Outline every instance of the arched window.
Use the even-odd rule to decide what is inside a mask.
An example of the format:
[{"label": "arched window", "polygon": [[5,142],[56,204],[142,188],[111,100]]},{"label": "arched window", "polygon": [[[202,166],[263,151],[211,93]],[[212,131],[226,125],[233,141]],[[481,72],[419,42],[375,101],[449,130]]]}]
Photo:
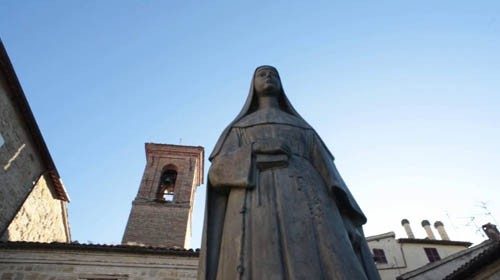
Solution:
[{"label": "arched window", "polygon": [[176,171],[174,166],[167,166],[165,171],[163,171],[160,180],[157,195],[157,200],[161,201],[170,202],[174,201],[175,195],[175,186],[177,175],[177,171]]}]

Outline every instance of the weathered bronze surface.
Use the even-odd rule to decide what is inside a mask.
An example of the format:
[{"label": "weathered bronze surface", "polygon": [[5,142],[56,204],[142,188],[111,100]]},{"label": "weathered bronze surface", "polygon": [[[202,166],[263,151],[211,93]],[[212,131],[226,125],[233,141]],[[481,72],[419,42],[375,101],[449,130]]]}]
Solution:
[{"label": "weathered bronze surface", "polygon": [[293,108],[283,90],[277,69],[270,66],[261,66],[255,71],[247,100],[242,110],[232,123],[224,130],[209,158],[212,163],[208,176],[206,213],[198,279],[380,279],[361,227],[367,221],[333,163],[333,157],[315,131]]}]

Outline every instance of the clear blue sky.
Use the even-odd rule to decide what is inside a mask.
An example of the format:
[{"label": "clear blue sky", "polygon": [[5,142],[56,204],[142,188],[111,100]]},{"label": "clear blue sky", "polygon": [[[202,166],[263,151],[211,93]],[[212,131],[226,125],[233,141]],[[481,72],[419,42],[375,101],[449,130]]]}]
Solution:
[{"label": "clear blue sky", "polygon": [[[318,132],[335,156],[338,168],[369,220],[364,232],[369,236],[395,230],[399,238],[404,236],[399,220],[409,218],[417,237],[425,237],[420,220],[443,221],[452,239],[482,241],[467,217],[474,217],[477,224],[500,221],[500,1],[113,1],[1,1],[0,5],[0,33],[60,173],[72,199],[69,212],[73,239],[82,242],[119,243],[145,166],[144,142],[153,142],[204,146],[209,154],[222,130],[240,110],[246,96],[254,67],[263,64],[273,64],[280,71],[285,90],[295,107]],[[199,247],[204,206],[205,185],[197,190],[192,246]],[[488,217],[478,204],[485,201],[492,215]]]}]

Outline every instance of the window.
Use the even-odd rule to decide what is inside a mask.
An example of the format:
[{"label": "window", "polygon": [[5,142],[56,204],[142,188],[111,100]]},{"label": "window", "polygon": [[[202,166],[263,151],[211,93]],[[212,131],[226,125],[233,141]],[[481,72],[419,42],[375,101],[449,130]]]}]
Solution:
[{"label": "window", "polygon": [[157,195],[157,200],[159,201],[170,202],[174,201],[175,195],[175,184],[177,176],[177,172],[173,169],[167,169],[161,174]]},{"label": "window", "polygon": [[384,250],[382,249],[375,249],[374,247],[373,252],[373,256],[375,263],[380,264],[386,264],[387,262],[387,261]]},{"label": "window", "polygon": [[437,261],[441,259],[436,249],[437,248],[424,248],[424,250],[426,254],[429,261],[429,262],[433,262]]}]

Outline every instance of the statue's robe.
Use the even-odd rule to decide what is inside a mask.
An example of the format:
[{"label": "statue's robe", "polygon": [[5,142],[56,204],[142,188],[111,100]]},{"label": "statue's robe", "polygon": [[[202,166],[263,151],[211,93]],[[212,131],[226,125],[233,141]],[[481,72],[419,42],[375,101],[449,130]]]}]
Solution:
[{"label": "statue's robe", "polygon": [[[222,141],[211,159],[212,163],[208,176],[206,212],[200,264],[199,279],[379,279],[371,254],[367,246],[361,227],[367,220],[337,171],[333,162],[333,158],[313,129],[298,116],[276,109],[254,111],[231,124],[223,134]],[[267,155],[263,157],[252,152],[253,143],[273,138],[290,148],[290,155]]]}]

